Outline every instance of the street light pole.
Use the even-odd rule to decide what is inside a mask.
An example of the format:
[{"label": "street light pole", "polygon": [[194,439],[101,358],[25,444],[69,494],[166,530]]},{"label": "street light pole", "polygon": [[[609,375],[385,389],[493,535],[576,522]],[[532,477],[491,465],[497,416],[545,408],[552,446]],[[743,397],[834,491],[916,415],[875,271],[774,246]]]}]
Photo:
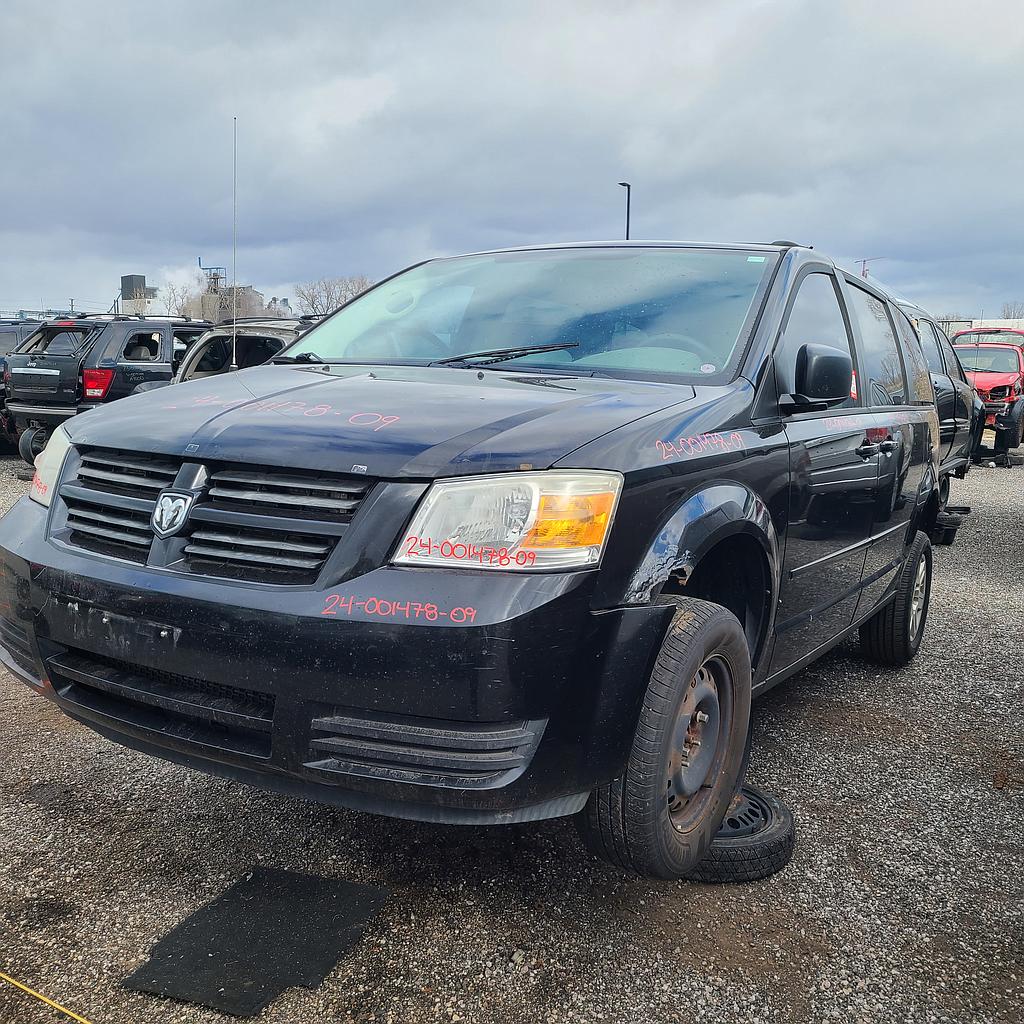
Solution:
[{"label": "street light pole", "polygon": [[618,184],[626,189],[626,209],[625,232],[625,239],[629,241],[630,235],[630,216],[631,194],[631,184],[628,182],[619,182]]}]

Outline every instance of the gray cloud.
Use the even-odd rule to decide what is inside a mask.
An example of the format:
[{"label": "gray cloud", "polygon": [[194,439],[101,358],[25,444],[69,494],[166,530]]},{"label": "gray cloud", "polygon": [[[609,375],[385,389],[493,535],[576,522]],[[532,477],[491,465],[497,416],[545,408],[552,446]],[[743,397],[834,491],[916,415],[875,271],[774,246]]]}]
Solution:
[{"label": "gray cloud", "polygon": [[937,311],[995,312],[1004,300],[1023,299],[1024,150],[1018,135],[1024,96],[1024,28],[1013,3],[695,3],[376,3],[179,3],[163,6],[8,1],[0,11],[0,127],[0,304],[112,299],[120,273],[145,272],[152,281],[203,258],[211,264],[230,260],[231,117],[239,116],[240,278],[276,294],[311,276],[364,272],[378,276],[432,254],[558,239],[616,237],[622,229],[622,179],[634,182],[634,237],[805,240],[842,260],[882,255],[872,272]]}]

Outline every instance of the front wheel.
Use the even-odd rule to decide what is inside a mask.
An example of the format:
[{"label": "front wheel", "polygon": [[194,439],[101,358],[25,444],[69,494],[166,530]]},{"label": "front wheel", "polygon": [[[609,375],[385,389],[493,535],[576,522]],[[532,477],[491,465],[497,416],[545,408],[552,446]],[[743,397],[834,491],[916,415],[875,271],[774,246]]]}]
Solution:
[{"label": "front wheel", "polygon": [[36,458],[45,447],[47,439],[45,429],[30,427],[23,431],[18,440],[18,452],[25,462],[34,467]]},{"label": "front wheel", "polygon": [[917,654],[925,628],[929,604],[932,573],[932,549],[928,536],[918,531],[899,575],[894,599],[860,627],[860,640],[862,652],[872,661],[891,666],[903,666]]},{"label": "front wheel", "polygon": [[588,848],[600,858],[649,878],[677,880],[693,869],[707,853],[742,778],[752,696],[750,658],[744,631],[734,615],[720,606],[690,598],[669,598],[676,611],[649,679],[625,772],[595,790],[580,815],[579,824]]}]

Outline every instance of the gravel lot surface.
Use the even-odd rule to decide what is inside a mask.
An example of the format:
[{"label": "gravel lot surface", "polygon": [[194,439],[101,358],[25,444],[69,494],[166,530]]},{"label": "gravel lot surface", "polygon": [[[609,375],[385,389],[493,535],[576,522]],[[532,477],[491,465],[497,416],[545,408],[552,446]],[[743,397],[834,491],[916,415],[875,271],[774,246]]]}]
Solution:
[{"label": "gravel lot surface", "polygon": [[[204,1009],[126,992],[118,986],[158,938],[256,863],[327,874],[389,887],[393,895],[364,938],[318,990],[289,989],[258,1020],[286,1024],[338,1021],[421,1022],[667,1021],[1020,1022],[1024,1000],[1024,767],[1020,630],[1024,617],[1023,466],[1011,470],[975,468],[965,483],[954,482],[953,501],[975,506],[953,547],[938,548],[930,617],[922,651],[909,668],[895,673],[864,664],[851,643],[778,688],[756,705],[751,779],[784,798],[796,813],[799,835],[795,858],[781,876],[739,888],[653,883],[628,878],[588,858],[565,820],[504,829],[446,828],[369,817],[263,793],[164,764],[101,740],[0,671],[0,969],[98,1024],[228,1021]],[[68,1019],[0,981],[0,1023],[24,1024]],[[1,508],[25,491],[12,459],[0,461]]]}]

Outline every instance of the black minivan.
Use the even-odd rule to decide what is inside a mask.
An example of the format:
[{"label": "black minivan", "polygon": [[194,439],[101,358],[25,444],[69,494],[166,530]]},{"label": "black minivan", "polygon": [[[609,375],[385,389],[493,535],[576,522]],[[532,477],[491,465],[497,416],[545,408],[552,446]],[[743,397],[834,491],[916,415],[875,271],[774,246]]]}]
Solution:
[{"label": "black minivan", "polygon": [[190,344],[211,326],[208,322],[181,318],[119,314],[86,314],[77,317],[44,322],[8,357],[4,376],[8,411],[22,432],[18,447],[23,458],[32,465],[53,428],[71,417],[102,404],[129,395],[139,384],[151,381],[169,381],[178,362]]},{"label": "black minivan", "polygon": [[916,654],[926,625],[932,562],[927,532],[937,512],[938,422],[926,363],[896,325],[896,309],[884,294],[810,249],[793,245],[619,242],[551,246],[429,260],[376,285],[313,328],[267,365],[136,396],[54,430],[29,491],[0,521],[0,657],[14,673],[73,717],[119,743],[218,775],[363,810],[439,822],[493,824],[576,814],[591,850],[649,877],[679,878],[703,858],[743,777],[751,701],[858,629],[866,655],[899,666]]}]

